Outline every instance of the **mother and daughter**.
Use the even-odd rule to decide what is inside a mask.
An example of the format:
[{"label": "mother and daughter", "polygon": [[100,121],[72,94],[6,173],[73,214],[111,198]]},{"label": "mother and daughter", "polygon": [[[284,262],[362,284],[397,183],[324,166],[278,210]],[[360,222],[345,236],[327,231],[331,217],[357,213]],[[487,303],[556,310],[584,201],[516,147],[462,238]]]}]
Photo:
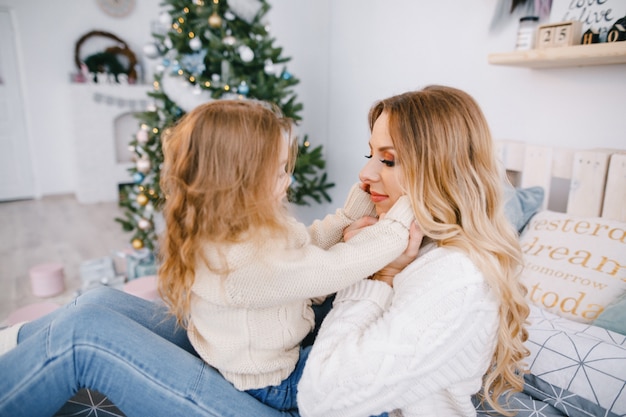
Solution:
[{"label": "mother and daughter", "polygon": [[[449,87],[431,86],[378,101],[369,111],[369,158],[342,209],[307,228],[288,215],[284,202],[296,153],[289,122],[268,105],[253,101],[217,101],[201,105],[182,118],[163,142],[165,160],[160,180],[167,197],[164,209],[166,228],[160,243],[159,289],[165,303],[153,303],[111,289],[92,290],[45,317],[0,331],[0,416],[51,416],[82,387],[101,391],[129,417],[157,416],[321,416],[475,416],[474,394],[502,413],[507,412],[497,401],[503,392],[522,389],[528,307],[518,277],[522,259],[516,232],[505,217],[502,184],[487,123],[477,103],[465,92]],[[311,347],[301,343],[315,328],[314,305],[333,293],[335,300]]]}]

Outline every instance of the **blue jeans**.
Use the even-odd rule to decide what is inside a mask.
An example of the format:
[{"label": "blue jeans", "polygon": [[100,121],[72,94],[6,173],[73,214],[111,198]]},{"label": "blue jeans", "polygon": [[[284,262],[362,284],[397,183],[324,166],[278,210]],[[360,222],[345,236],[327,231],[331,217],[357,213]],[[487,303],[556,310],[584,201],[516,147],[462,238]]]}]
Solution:
[{"label": "blue jeans", "polygon": [[[299,359],[293,372],[277,386],[266,387],[259,389],[247,390],[246,392],[268,405],[278,410],[288,410],[297,409],[297,385],[301,377],[313,343],[323,320],[332,307],[334,296],[329,296],[322,304],[312,306],[315,313],[315,328],[302,343]],[[380,415],[371,417],[388,417],[388,413],[384,413]]]},{"label": "blue jeans", "polygon": [[311,348],[311,346],[300,348],[300,354],[299,359],[293,372],[277,386],[271,386],[258,389],[247,390],[246,392],[275,409],[284,411],[293,409],[297,409],[297,386],[300,379]]},{"label": "blue jeans", "polygon": [[23,326],[18,336],[18,346],[0,357],[0,416],[25,417],[40,417],[51,416],[81,388],[88,388],[102,392],[129,417],[170,417],[175,416],[200,417],[265,417],[298,416],[296,411],[279,411],[263,404],[248,394],[237,390],[216,371],[197,356],[187,338],[185,331],[178,327],[163,305],[147,301],[116,290],[103,288],[89,291],[72,302],[48,315]]}]

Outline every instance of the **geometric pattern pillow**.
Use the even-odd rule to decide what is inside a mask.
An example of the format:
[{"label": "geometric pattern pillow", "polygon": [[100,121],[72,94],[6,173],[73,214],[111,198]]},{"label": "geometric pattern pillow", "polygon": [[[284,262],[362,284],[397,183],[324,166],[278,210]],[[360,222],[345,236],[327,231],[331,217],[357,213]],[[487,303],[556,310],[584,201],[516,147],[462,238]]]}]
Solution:
[{"label": "geometric pattern pillow", "polygon": [[[611,413],[596,404],[566,390],[566,389],[552,385],[532,374],[527,374],[523,376],[525,381],[523,393],[528,394],[533,400],[533,406],[532,410],[542,410],[542,415],[549,411],[553,413],[552,408],[558,410],[556,415],[562,415],[573,417],[619,417],[617,414]],[[539,414],[531,414],[532,417],[537,417]],[[539,408],[536,404],[542,404]],[[528,406],[527,409],[532,409]],[[517,416],[521,415],[518,412]]]},{"label": "geometric pattern pillow", "polygon": [[542,210],[535,215],[520,235],[520,243],[522,248],[524,265],[520,279],[528,289],[527,299],[532,303],[563,317],[583,323],[591,323],[610,305],[626,293],[626,222],[593,217],[580,217],[546,210]]},{"label": "geometric pattern pillow", "polygon": [[53,417],[68,417],[72,416],[89,417],[125,417],[125,415],[102,394],[92,390],[82,389],[63,406]]},{"label": "geometric pattern pillow", "polygon": [[607,412],[599,415],[626,415],[626,336],[592,325],[572,321],[556,315],[531,304],[531,313],[529,317],[529,338],[525,345],[532,352],[526,360],[532,374],[554,386],[562,388],[595,404]]},{"label": "geometric pattern pillow", "polygon": [[[500,397],[499,402],[503,407],[517,417],[596,417],[600,416],[607,417],[619,417],[588,401],[562,388],[553,386],[531,374],[524,375],[525,382],[523,392],[516,392],[510,395],[504,394]],[[472,397],[478,417],[505,417],[485,403],[480,403],[477,397]]]}]

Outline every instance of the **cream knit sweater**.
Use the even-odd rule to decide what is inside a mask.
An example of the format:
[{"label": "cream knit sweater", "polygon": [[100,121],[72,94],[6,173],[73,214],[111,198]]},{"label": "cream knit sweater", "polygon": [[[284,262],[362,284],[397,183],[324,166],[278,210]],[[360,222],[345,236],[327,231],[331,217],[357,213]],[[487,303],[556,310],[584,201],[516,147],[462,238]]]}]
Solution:
[{"label": "cream knit sweater", "polygon": [[427,417],[476,416],[470,397],[481,388],[482,377],[488,368],[494,351],[498,324],[498,304],[480,272],[465,254],[446,248],[437,248],[430,244],[422,249],[417,259],[395,277],[393,289],[387,284],[372,280],[363,280],[338,293],[331,311],[324,321],[310,354],[298,387],[298,406],[302,417],[360,417],[378,415],[385,411],[392,411],[391,416],[422,416]]},{"label": "cream knit sweater", "polygon": [[198,263],[192,293],[192,302],[188,333],[191,342],[198,353],[205,361],[220,371],[224,377],[241,390],[277,385],[292,372],[299,357],[299,344],[313,328],[314,316],[311,299],[328,295],[348,286],[374,273],[399,256],[407,246],[409,226],[414,217],[407,197],[401,197],[382,220],[360,232],[347,243],[341,242],[344,228],[363,215],[371,215],[373,207],[367,194],[354,185],[343,209],[313,224],[308,230],[304,225],[293,220],[288,240],[269,240],[261,244],[251,241],[227,247],[221,257],[213,246],[206,245],[205,254],[209,262],[226,261],[230,271],[226,276],[216,275],[202,263]]}]

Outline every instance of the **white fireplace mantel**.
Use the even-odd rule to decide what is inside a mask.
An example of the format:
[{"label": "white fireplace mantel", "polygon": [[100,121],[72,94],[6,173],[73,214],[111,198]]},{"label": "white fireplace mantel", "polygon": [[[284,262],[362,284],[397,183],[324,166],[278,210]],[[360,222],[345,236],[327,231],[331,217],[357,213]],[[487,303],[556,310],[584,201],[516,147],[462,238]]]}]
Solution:
[{"label": "white fireplace mantel", "polygon": [[133,164],[128,146],[134,134],[139,128],[139,120],[134,117],[135,113],[145,111],[152,99],[146,94],[152,89],[150,85],[72,84],[70,89],[71,95],[76,175],[75,195],[78,201],[82,203],[117,201],[119,196],[118,189],[119,184],[133,182],[128,170]]}]

